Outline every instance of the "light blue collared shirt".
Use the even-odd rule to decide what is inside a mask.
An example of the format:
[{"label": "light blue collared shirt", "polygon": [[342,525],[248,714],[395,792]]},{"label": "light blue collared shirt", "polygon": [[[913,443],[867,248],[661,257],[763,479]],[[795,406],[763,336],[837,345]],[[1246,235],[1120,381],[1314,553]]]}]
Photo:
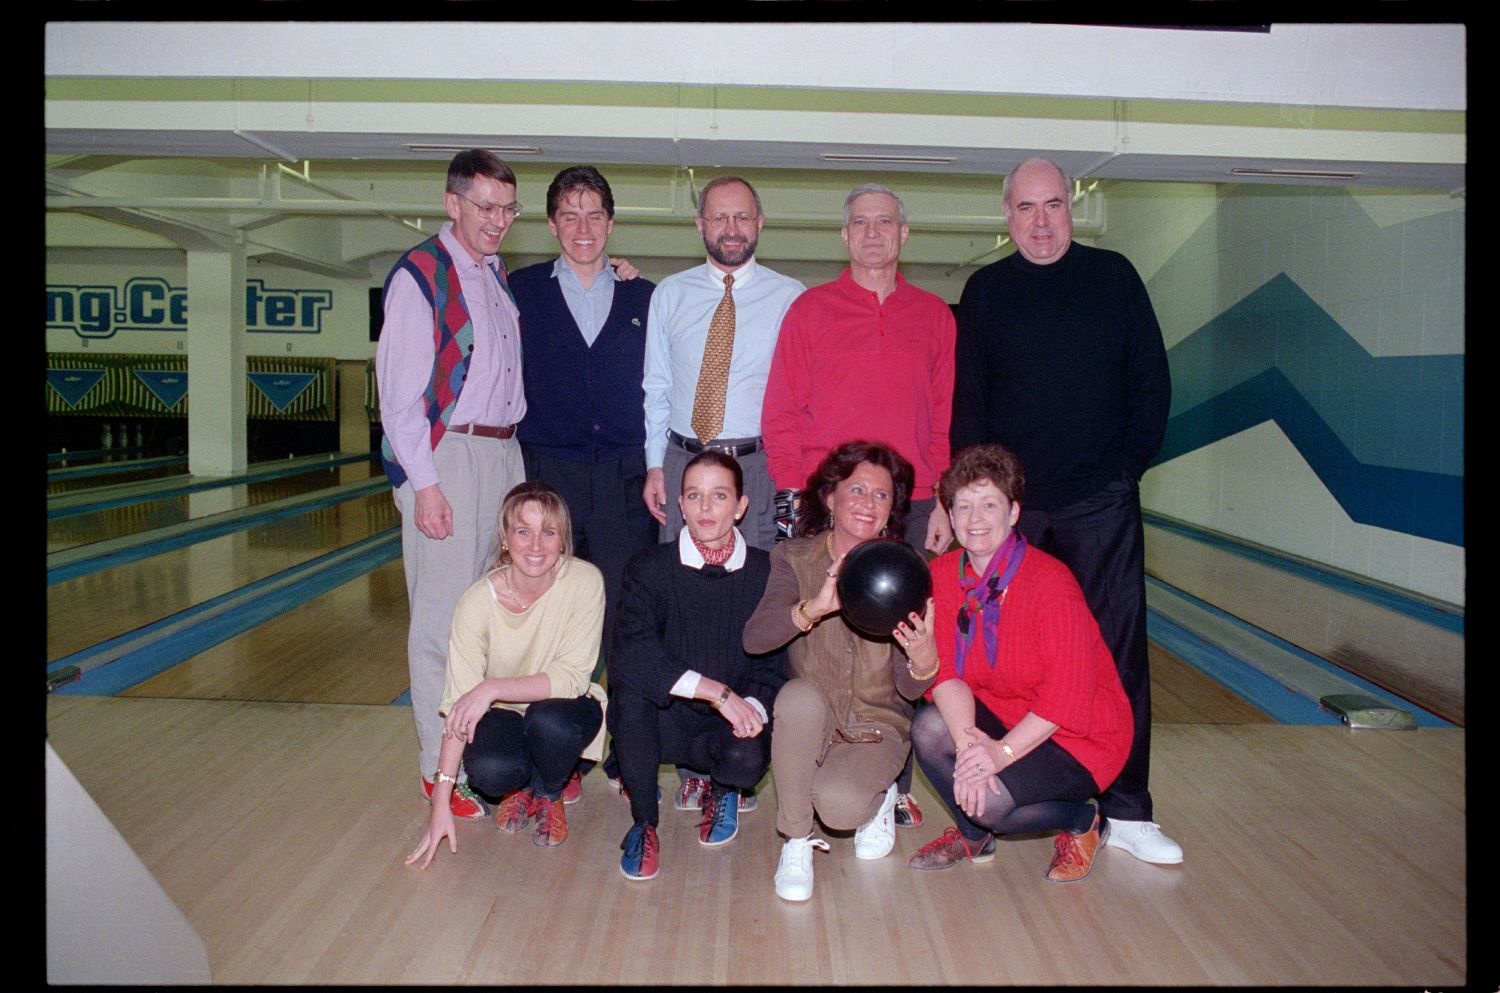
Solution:
[{"label": "light blue collared shirt", "polygon": [[568,309],[584,339],[589,346],[593,345],[609,315],[612,306],[615,284],[620,278],[612,265],[606,265],[603,271],[596,275],[591,285],[585,289],[580,278],[561,256],[555,261],[552,273],[553,278],[557,279]]},{"label": "light blue collared shirt", "polygon": [[[661,467],[664,459],[668,428],[688,438],[696,437],[690,420],[710,320],[724,295],[723,272],[710,262],[666,277],[655,289],[649,306],[644,377],[647,468]],[[731,291],[735,305],[736,327],[721,438],[759,437],[762,402],[781,320],[791,304],[805,289],[802,283],[761,265],[753,258],[737,271]]]}]

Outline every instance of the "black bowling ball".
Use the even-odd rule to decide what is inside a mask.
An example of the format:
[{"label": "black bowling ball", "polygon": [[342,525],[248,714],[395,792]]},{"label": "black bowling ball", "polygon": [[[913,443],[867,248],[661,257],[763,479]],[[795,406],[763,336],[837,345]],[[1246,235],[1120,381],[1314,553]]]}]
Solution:
[{"label": "black bowling ball", "polygon": [[922,615],[932,588],[931,576],[926,562],[918,552],[901,540],[878,538],[863,542],[849,551],[843,561],[836,583],[843,616],[855,628],[875,637],[888,636],[912,611]]}]

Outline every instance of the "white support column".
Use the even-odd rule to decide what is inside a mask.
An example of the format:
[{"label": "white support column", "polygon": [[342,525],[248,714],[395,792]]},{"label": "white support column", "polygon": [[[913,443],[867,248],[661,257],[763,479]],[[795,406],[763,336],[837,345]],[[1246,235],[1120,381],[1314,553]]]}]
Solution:
[{"label": "white support column", "polygon": [[[339,451],[344,452],[364,452],[370,449],[370,422],[366,407],[366,363],[361,360],[347,360],[336,363],[337,399],[337,412],[339,428]],[[367,477],[368,471],[363,463],[352,463],[340,467],[339,478],[340,483]]]},{"label": "white support column", "polygon": [[245,253],[243,244],[234,244],[226,250],[191,250],[187,251],[189,407],[188,441],[189,473],[196,475],[225,476],[244,471],[247,464],[247,426],[245,341]]}]

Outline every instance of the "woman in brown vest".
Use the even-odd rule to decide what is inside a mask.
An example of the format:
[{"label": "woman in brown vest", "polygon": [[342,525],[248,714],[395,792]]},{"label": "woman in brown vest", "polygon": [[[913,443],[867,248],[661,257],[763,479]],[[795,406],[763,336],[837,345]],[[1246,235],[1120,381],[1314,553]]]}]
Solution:
[{"label": "woman in brown vest", "polygon": [[[807,900],[813,891],[812,849],[830,850],[826,841],[813,837],[814,815],[830,830],[855,830],[855,855],[863,859],[882,859],[894,845],[895,780],[907,760],[913,701],[928,688],[936,672],[913,672],[908,658],[890,638],[870,638],[840,617],[836,579],[844,554],[862,542],[888,533],[901,534],[910,502],[914,468],[886,445],[851,440],[832,450],[815,469],[801,495],[796,538],[778,544],[771,553],[771,575],[765,593],[744,631],[744,648],[753,654],[787,648],[792,676],[776,698],[771,762],[778,800],[777,828],[786,838],[775,879],[776,893],[786,900]],[[900,630],[911,645],[931,638],[931,601],[926,618],[912,614]]]}]

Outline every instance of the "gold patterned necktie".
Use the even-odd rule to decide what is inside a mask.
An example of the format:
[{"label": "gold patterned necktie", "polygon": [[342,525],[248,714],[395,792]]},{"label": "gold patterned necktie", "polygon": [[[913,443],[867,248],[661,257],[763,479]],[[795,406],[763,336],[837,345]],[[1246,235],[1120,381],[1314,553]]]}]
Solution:
[{"label": "gold patterned necktie", "polygon": [[724,294],[711,319],[705,345],[695,394],[691,425],[699,440],[703,442],[711,441],[719,435],[723,425],[729,369],[733,348],[735,328],[735,306],[731,292],[734,276],[727,273],[723,278],[725,288]]}]

